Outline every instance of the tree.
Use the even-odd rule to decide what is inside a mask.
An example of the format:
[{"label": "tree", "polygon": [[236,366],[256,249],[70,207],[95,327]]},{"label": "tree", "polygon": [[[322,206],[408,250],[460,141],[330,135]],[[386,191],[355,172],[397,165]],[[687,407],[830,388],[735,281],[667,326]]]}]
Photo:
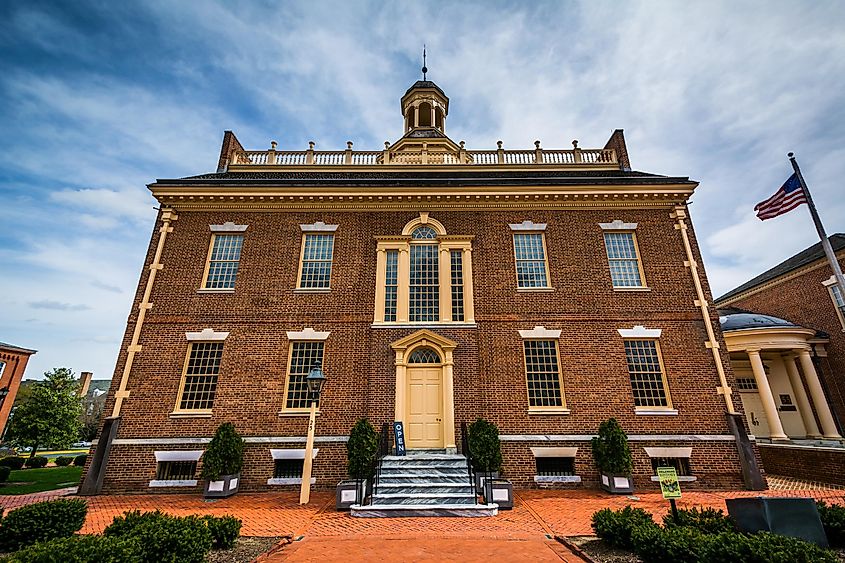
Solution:
[{"label": "tree", "polygon": [[8,430],[7,439],[15,445],[31,447],[30,458],[34,457],[38,448],[42,446],[65,448],[77,439],[80,429],[82,404],[78,394],[78,384],[72,371],[67,368],[55,368],[50,372],[45,372],[45,380],[36,382],[28,399],[17,407]]}]

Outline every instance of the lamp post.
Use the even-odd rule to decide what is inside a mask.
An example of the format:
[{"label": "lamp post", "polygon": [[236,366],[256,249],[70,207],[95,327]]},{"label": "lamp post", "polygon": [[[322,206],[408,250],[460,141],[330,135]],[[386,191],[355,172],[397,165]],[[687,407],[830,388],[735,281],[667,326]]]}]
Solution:
[{"label": "lamp post", "polygon": [[317,404],[320,396],[322,386],[326,379],[320,366],[320,362],[316,362],[306,378],[306,382],[311,403],[308,430],[302,476],[300,496],[300,504],[308,504],[310,497],[310,484],[312,468],[313,445],[314,440]]}]

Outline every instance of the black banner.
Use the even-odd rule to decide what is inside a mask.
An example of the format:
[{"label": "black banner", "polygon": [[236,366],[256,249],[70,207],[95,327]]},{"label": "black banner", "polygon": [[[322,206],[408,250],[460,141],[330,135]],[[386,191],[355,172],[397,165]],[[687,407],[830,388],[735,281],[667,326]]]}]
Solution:
[{"label": "black banner", "polygon": [[395,441],[395,455],[400,456],[406,456],[405,439],[403,426],[403,422],[399,421],[395,421],[393,425]]}]

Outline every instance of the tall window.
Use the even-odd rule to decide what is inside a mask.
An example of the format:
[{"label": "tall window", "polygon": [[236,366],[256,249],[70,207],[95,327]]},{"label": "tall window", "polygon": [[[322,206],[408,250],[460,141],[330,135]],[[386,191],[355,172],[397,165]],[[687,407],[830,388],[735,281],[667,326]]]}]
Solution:
[{"label": "tall window", "polygon": [[431,227],[423,226],[416,229],[412,235],[413,241],[410,248],[410,292],[409,313],[411,322],[432,321],[438,321],[440,312],[439,299],[439,250],[438,245],[422,241],[433,241],[436,237],[436,233]]},{"label": "tall window", "polygon": [[635,236],[634,232],[605,232],[604,237],[613,287],[644,287],[642,272],[638,254]]},{"label": "tall window", "polygon": [[306,378],[312,368],[318,362],[322,364],[324,347],[324,341],[294,341],[291,345],[286,391],[285,408],[289,410],[302,410],[310,408],[311,403],[306,382]]},{"label": "tall window", "polygon": [[237,234],[213,234],[203,289],[234,289],[243,242],[243,235]]},{"label": "tall window", "polygon": [[669,407],[670,404],[665,375],[660,356],[658,344],[655,340],[625,340],[624,344],[635,407]]},{"label": "tall window", "polygon": [[398,256],[399,252],[396,250],[387,250],[386,255],[385,295],[384,308],[384,321],[389,322],[394,322],[397,318],[398,277]]},{"label": "tall window", "polygon": [[305,233],[303,240],[303,245],[300,280],[299,287],[303,289],[330,289],[330,283],[332,264],[334,233]]},{"label": "tall window", "polygon": [[829,286],[829,289],[841,323],[844,330],[845,328],[845,299],[840,288],[835,282],[834,284]]},{"label": "tall window", "polygon": [[452,321],[464,321],[464,291],[462,251],[458,250],[454,250],[450,252],[451,280]]},{"label": "tall window", "polygon": [[524,346],[525,362],[528,392],[529,407],[538,409],[560,407],[564,406],[558,357],[557,342],[553,340],[524,340]]},{"label": "tall window", "polygon": [[184,371],[178,407],[178,411],[211,411],[215,395],[223,348],[223,342],[191,342],[189,346],[188,355]]},{"label": "tall window", "polygon": [[513,233],[518,287],[523,288],[544,288],[549,287],[547,271],[547,264],[544,239],[544,233]]}]

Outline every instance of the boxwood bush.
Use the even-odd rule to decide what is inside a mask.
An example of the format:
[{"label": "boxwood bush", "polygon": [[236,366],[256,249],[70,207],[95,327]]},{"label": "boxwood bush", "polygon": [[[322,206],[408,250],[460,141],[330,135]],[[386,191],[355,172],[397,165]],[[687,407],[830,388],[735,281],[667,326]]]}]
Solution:
[{"label": "boxwood bush", "polygon": [[677,509],[678,522],[676,523],[671,511],[664,516],[663,520],[664,526],[668,528],[679,527],[688,527],[693,528],[705,534],[715,534],[723,532],[729,532],[735,530],[734,522],[731,518],[724,514],[722,510],[710,508],[699,509],[694,507],[690,509]]},{"label": "boxwood bush", "polygon": [[0,465],[9,467],[13,470],[18,470],[22,469],[26,460],[22,457],[18,456],[8,456],[0,459]]},{"label": "boxwood bush", "polygon": [[739,533],[725,532],[720,534],[709,536],[709,540],[702,546],[699,562],[704,563],[740,562],[747,563],[836,563],[839,559],[830,551],[819,547],[814,544],[790,537],[763,532],[748,535]]},{"label": "boxwood bush", "polygon": [[644,563],[663,563],[694,562],[701,561],[701,553],[704,547],[708,542],[708,536],[693,527],[677,527],[665,529],[661,528],[655,524],[646,524],[633,528],[631,538],[634,550]]},{"label": "boxwood bush", "polygon": [[239,536],[242,523],[240,519],[228,515],[223,517],[207,516],[202,517],[211,535],[214,549],[228,549],[233,547],[236,541]]},{"label": "boxwood bush", "polygon": [[479,417],[475,422],[471,423],[468,428],[468,445],[472,456],[475,469],[482,472],[495,472],[499,471],[503,462],[498,428],[495,424]]},{"label": "boxwood bush", "polygon": [[29,468],[42,468],[46,466],[49,460],[43,456],[33,456],[35,457],[28,458],[25,463],[25,466]]},{"label": "boxwood bush", "polygon": [[629,550],[633,548],[632,533],[634,529],[643,526],[651,526],[657,528],[649,512],[639,508],[634,508],[629,505],[620,510],[615,511],[608,509],[602,509],[592,515],[592,528],[598,537],[615,547]]},{"label": "boxwood bush", "polygon": [[7,481],[11,472],[11,467],[7,466],[0,466],[0,483],[5,482]]},{"label": "boxwood bush", "polygon": [[86,535],[76,535],[66,538],[62,538],[36,544],[17,552],[3,561],[14,563],[141,563],[138,547],[135,541],[120,538]]},{"label": "boxwood bush", "polygon": [[206,523],[197,516],[177,517],[168,515],[159,511],[144,513],[134,510],[116,518],[104,531],[105,536],[134,540],[138,546],[141,563],[202,563],[212,546],[212,535]]},{"label": "boxwood bush", "polygon": [[87,458],[87,454],[81,454],[74,457],[73,461],[73,465],[75,466],[82,467],[85,465]]},{"label": "boxwood bush", "polygon": [[70,456],[58,456],[54,461],[57,466],[63,467],[68,466],[72,463],[74,458]]},{"label": "boxwood bush", "polygon": [[59,499],[50,501],[36,503],[15,509],[8,513],[2,521],[0,528],[0,548],[7,550],[15,550],[40,541],[44,541],[71,536],[83,526],[87,510],[86,501],[79,499]]},{"label": "boxwood bush", "polygon": [[841,505],[828,505],[823,501],[817,501],[817,506],[821,521],[829,543],[833,547],[841,548],[845,547],[845,506]]}]

